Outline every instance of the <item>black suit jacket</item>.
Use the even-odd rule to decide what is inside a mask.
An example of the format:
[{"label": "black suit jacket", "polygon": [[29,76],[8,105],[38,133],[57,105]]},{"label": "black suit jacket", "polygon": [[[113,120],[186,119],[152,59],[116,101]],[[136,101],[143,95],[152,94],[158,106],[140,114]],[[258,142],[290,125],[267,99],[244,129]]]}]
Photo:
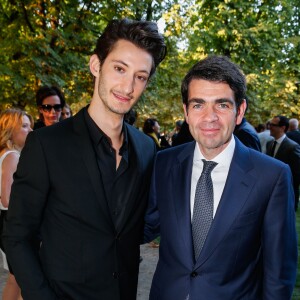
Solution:
[{"label": "black suit jacket", "polygon": [[[22,152],[12,188],[9,210],[3,236],[8,259],[11,264],[25,300],[57,299],[96,300],[102,299],[117,300],[135,299],[137,285],[139,262],[139,250],[144,224],[143,218],[147,202],[153,160],[155,153],[155,146],[151,139],[133,127],[127,124],[129,138],[137,157],[138,178],[119,230],[115,229],[107,203],[95,154],[84,119],[82,110],[76,116],[52,126],[40,129],[29,134],[26,144]],[[41,239],[41,246],[38,254],[34,242],[38,234]]]},{"label": "black suit jacket", "polygon": [[298,130],[292,130],[294,131],[290,131],[286,133],[287,137],[296,142],[299,144],[300,144],[300,131]]},{"label": "black suit jacket", "polygon": [[[299,194],[300,176],[300,145],[295,142],[287,137],[281,143],[275,156],[275,158],[289,165],[290,168],[292,173],[293,178],[293,182],[295,197],[295,207],[299,206],[298,205]],[[269,155],[271,154],[271,150],[273,143],[273,141],[271,141],[267,143],[267,150],[266,154]]]}]

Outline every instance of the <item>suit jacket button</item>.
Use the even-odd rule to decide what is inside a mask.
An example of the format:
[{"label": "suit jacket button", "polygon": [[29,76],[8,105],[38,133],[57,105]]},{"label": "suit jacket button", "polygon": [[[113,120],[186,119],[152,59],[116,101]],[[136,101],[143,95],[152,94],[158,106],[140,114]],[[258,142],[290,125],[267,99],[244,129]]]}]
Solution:
[{"label": "suit jacket button", "polygon": [[198,273],[195,271],[194,271],[190,274],[192,278],[194,278],[198,276]]},{"label": "suit jacket button", "polygon": [[114,279],[118,279],[119,277],[119,273],[117,272],[113,272],[113,277]]}]

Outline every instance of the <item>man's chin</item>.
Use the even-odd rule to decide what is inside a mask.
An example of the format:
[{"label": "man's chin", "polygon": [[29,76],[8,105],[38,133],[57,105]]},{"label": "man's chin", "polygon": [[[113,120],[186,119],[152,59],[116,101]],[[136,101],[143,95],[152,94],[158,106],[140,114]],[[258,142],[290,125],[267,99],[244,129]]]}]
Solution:
[{"label": "man's chin", "polygon": [[125,108],[125,106],[117,107],[110,108],[111,112],[116,113],[114,114],[124,115],[130,111],[133,106],[130,102],[130,105],[128,102],[128,106],[127,104]]},{"label": "man's chin", "polygon": [[208,151],[213,150],[223,149],[227,146],[228,142],[222,142],[216,141],[212,141],[208,143],[202,143],[202,147],[208,150]]}]

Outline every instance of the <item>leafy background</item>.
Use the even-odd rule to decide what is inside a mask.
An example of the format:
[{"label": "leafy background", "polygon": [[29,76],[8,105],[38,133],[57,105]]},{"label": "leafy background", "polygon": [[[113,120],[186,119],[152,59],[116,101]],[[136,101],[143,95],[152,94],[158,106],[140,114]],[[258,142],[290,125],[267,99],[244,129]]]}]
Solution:
[{"label": "leafy background", "polygon": [[142,1],[54,0],[29,0],[15,1],[0,0],[0,109],[11,106],[18,106],[36,116],[35,93],[41,84],[52,84],[59,85],[65,93],[67,101],[75,112],[88,103],[92,95],[93,81],[88,68],[88,61],[97,39],[110,19],[125,17],[155,21],[158,21],[168,44],[168,56],[162,64],[136,108],[139,116],[137,125],[141,126],[146,117],[156,117],[165,131],[174,128],[175,120],[183,118],[180,90],[181,81],[188,70],[195,62],[209,54],[225,54],[241,67],[247,77],[248,85],[249,108],[246,117],[254,126],[267,120],[277,114],[300,118],[299,98],[300,70],[300,10],[298,0],[254,0],[244,1],[236,0],[170,1],[158,1],[146,0]]},{"label": "leafy background", "polygon": [[[300,96],[300,13],[299,0],[222,0],[204,0],[200,1],[182,0],[151,1],[95,0],[0,0],[0,110],[12,106],[18,106],[37,116],[35,104],[35,94],[39,86],[45,84],[55,84],[61,87],[74,112],[89,103],[92,94],[93,80],[88,68],[88,61],[97,39],[106,25],[111,19],[125,17],[141,20],[158,21],[168,46],[168,54],[136,108],[139,116],[137,125],[141,127],[146,117],[156,117],[165,131],[174,129],[175,120],[183,118],[180,90],[181,81],[188,70],[195,62],[209,54],[220,54],[228,56],[243,69],[248,82],[249,107],[246,118],[254,125],[261,123],[278,114],[300,118],[299,100]],[[300,281],[299,276],[293,299],[300,299]],[[299,211],[297,225],[299,230]]]}]

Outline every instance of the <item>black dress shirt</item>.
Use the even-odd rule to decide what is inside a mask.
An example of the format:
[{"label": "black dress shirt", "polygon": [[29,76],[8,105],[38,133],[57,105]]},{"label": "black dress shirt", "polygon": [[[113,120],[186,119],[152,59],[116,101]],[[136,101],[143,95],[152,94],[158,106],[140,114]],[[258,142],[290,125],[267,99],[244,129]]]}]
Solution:
[{"label": "black dress shirt", "polygon": [[136,165],[136,156],[129,140],[126,126],[123,125],[122,131],[124,136],[123,143],[120,149],[119,153],[122,157],[118,168],[116,168],[116,152],[112,147],[110,139],[95,123],[86,110],[85,113],[85,119],[95,151],[105,193],[104,197],[108,204],[113,221],[117,230],[118,230],[125,212],[127,204],[135,188],[135,184],[138,172]]}]

